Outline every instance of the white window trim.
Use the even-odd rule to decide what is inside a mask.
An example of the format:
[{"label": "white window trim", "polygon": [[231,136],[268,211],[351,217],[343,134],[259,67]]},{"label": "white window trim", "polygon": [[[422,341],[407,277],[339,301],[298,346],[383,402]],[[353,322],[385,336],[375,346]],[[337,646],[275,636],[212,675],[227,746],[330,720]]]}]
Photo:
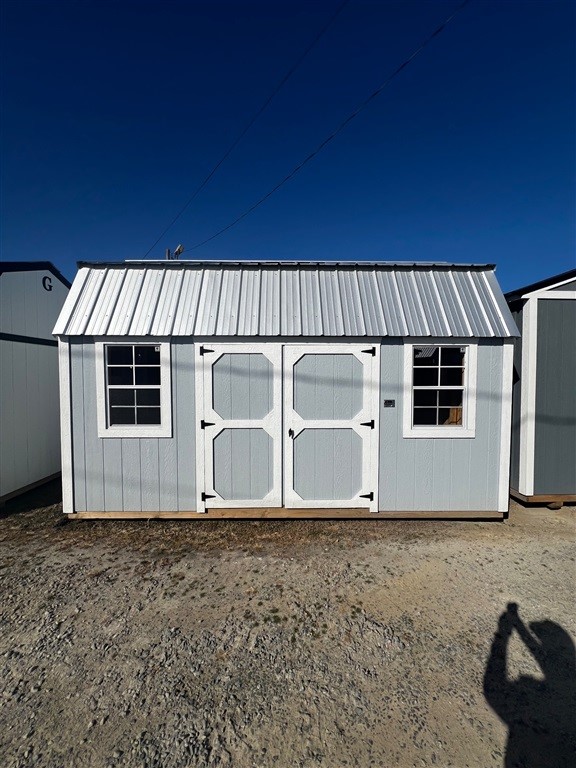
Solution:
[{"label": "white window trim", "polygon": [[[425,338],[420,341],[415,340],[404,344],[403,410],[403,438],[432,438],[436,439],[451,438],[474,438],[476,433],[476,398],[477,376],[477,343],[469,339],[461,341]],[[412,381],[413,369],[413,348],[422,346],[450,346],[467,348],[465,362],[463,412],[463,426],[412,426],[413,397]]]},{"label": "white window trim", "polygon": [[[161,438],[172,437],[172,407],[171,384],[171,351],[169,342],[150,339],[121,338],[123,339],[107,339],[95,342],[98,438]],[[160,346],[161,391],[161,425],[108,425],[107,408],[107,395],[105,361],[105,347],[114,345],[149,345]]]}]

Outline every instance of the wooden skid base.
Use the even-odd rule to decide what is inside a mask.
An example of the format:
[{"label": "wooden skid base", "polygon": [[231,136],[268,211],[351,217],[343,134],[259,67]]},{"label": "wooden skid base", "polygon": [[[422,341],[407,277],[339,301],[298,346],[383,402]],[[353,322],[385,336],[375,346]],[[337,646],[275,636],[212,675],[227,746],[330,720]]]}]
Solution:
[{"label": "wooden skid base", "polygon": [[229,520],[319,519],[334,520],[361,519],[384,521],[388,519],[410,519],[499,520],[504,518],[503,513],[492,511],[448,511],[444,512],[430,511],[410,512],[404,511],[373,513],[366,509],[317,509],[256,508],[222,509],[209,509],[204,513],[197,513],[193,511],[173,512],[80,512],[67,515],[69,519],[98,519],[135,520],[139,519],[194,520],[200,521],[220,519]]},{"label": "wooden skid base", "polygon": [[525,495],[513,489],[510,489],[510,495],[514,498],[525,503],[537,503],[541,504],[558,503],[562,504],[565,503],[572,503],[576,502],[576,495],[572,494],[551,494],[529,495]]}]

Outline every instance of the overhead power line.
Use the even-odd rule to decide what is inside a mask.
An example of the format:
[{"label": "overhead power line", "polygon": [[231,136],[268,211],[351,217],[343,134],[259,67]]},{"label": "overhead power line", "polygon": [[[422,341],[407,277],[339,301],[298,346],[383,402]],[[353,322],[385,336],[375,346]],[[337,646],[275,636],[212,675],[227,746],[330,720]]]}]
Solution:
[{"label": "overhead power line", "polygon": [[226,226],[207,238],[185,250],[188,251],[197,249],[218,237],[236,225],[262,204],[291,179],[318,154],[356,117],[392,82],[407,65],[419,55],[468,4],[471,0],[464,0],[449,17],[444,20],[410,55],[403,63],[399,65],[379,87],[375,90],[328,136],[287,175],[268,192],[251,206]]},{"label": "overhead power line", "polygon": [[190,205],[241,141],[285,84],[296,71],[310,52],[317,44],[338,17],[350,0],[343,0],[329,20],[295,62],[280,81],[252,118],[216,164],[187,201],[145,254],[144,258],[152,251]]}]

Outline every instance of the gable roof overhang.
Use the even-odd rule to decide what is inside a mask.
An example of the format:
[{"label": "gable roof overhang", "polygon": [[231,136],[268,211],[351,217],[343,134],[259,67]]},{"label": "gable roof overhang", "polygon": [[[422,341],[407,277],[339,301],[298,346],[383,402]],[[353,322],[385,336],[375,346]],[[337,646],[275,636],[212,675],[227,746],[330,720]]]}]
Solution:
[{"label": "gable roof overhang", "polygon": [[567,271],[520,288],[510,291],[505,294],[506,301],[510,304],[521,300],[527,294],[542,290],[551,289],[563,283],[570,282],[576,279],[576,269],[572,269]]}]

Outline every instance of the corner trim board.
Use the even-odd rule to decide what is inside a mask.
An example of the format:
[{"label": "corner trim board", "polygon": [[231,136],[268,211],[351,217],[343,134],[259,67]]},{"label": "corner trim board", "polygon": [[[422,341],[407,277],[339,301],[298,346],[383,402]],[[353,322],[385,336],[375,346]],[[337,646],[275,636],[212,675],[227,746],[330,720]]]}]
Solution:
[{"label": "corner trim board", "polygon": [[506,342],[502,348],[503,361],[502,368],[501,422],[500,445],[499,470],[498,511],[506,513],[509,507],[509,492],[511,457],[512,396],[513,366],[514,347],[512,342]]},{"label": "corner trim board", "polygon": [[58,339],[60,405],[61,445],[62,499],[63,511],[66,515],[74,513],[73,463],[73,447],[71,401],[71,371],[70,346],[68,340]]},{"label": "corner trim board", "polygon": [[522,379],[521,414],[520,430],[519,491],[526,496],[530,496],[534,493],[535,429],[537,352],[538,297],[531,297],[527,301],[524,309],[522,335],[523,334],[521,375]]}]

